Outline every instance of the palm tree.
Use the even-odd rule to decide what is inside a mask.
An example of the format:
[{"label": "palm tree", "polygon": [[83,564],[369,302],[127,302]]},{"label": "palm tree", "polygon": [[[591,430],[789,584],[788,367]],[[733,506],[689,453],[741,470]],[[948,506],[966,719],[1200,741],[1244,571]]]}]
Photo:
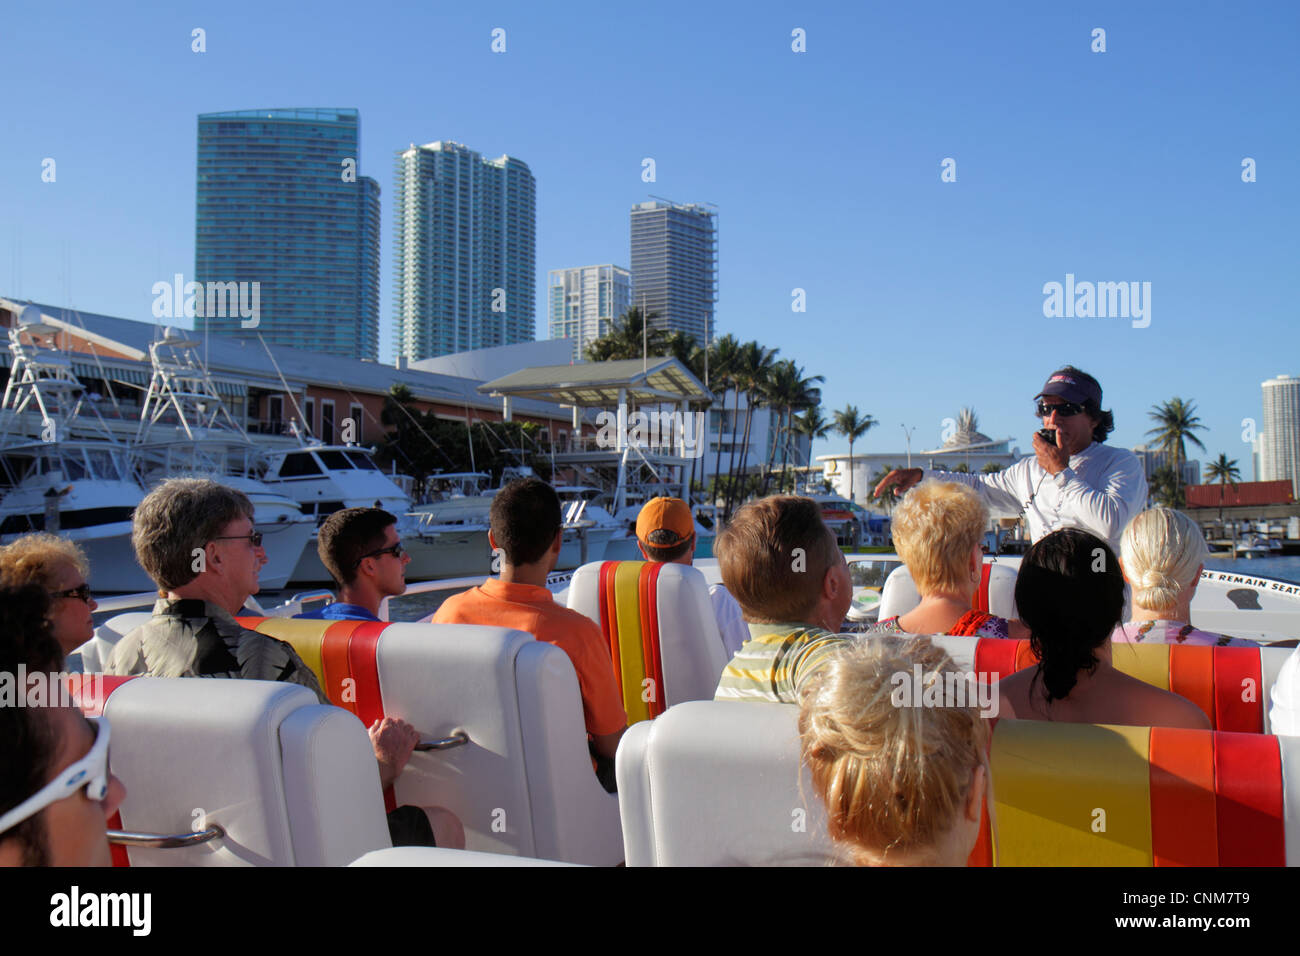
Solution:
[{"label": "palm tree", "polygon": [[[885,509],[888,514],[892,514],[892,506],[895,502],[895,488],[891,486],[875,496],[874,491],[871,496],[874,502]],[[871,477],[871,488],[876,488],[883,479],[893,470],[893,466],[885,464]]]},{"label": "palm tree", "polygon": [[1000,463],[990,461],[985,463],[980,470],[982,474],[992,474],[1000,472],[1003,467]]},{"label": "palm tree", "polygon": [[854,500],[854,484],[853,447],[856,440],[865,434],[878,423],[874,418],[869,415],[861,416],[856,406],[848,405],[845,409],[834,412],[833,418],[835,431],[839,434],[848,438],[849,444],[849,453],[850,501]]},{"label": "palm tree", "polygon": [[[753,413],[766,389],[770,375],[776,350],[762,346],[756,341],[750,341],[741,347],[735,374],[735,386],[746,393],[747,404],[741,446],[741,457],[738,470],[743,479],[747,466]],[[734,494],[728,497],[726,514],[729,521],[732,506],[741,496]]]},{"label": "palm tree", "polygon": [[[724,432],[727,424],[726,415],[726,400],[729,393],[734,387],[734,374],[740,347],[739,343],[734,336],[728,334],[714,341],[710,347],[709,366],[709,386],[715,396],[720,396],[722,404],[720,412],[718,431],[718,441],[715,458],[715,488],[720,474],[720,462]],[[731,429],[734,449],[734,422]]]},{"label": "palm tree", "polygon": [[1228,459],[1225,453],[1221,452],[1218,458],[1208,466],[1206,474],[1207,483],[1217,482],[1221,485],[1219,520],[1222,524],[1225,484],[1230,485],[1235,491],[1237,483],[1241,477],[1237,461]]},{"label": "palm tree", "polygon": [[[613,322],[610,332],[589,344],[586,350],[587,358],[594,361],[640,358],[644,355],[662,355],[668,350],[667,336],[664,331],[652,326],[648,329],[640,307],[632,306]],[[652,321],[658,317],[658,313],[651,313],[647,320]]]},{"label": "palm tree", "polygon": [[809,445],[808,452],[804,467],[810,469],[813,443],[818,439],[825,438],[832,426],[823,418],[820,405],[816,405],[805,409],[801,415],[794,419],[792,428],[795,433],[809,438]]},{"label": "palm tree", "polygon": [[825,381],[823,376],[805,377],[803,368],[788,359],[774,363],[765,391],[765,397],[769,406],[776,413],[773,419],[773,430],[761,493],[767,494],[778,445],[782,446],[782,485],[789,451],[789,436],[792,431],[792,418],[795,410],[811,407],[820,402],[820,390],[815,384]]},{"label": "palm tree", "polygon": [[1148,415],[1156,422],[1157,427],[1146,432],[1170,458],[1174,484],[1174,499],[1180,499],[1181,464],[1186,458],[1186,441],[1190,441],[1204,451],[1206,446],[1192,432],[1206,429],[1195,415],[1195,404],[1176,397],[1152,408]]}]

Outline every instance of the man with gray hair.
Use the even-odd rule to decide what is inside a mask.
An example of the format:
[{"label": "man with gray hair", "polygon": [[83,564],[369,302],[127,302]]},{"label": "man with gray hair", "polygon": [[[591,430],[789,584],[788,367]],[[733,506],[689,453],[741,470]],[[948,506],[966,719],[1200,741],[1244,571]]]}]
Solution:
[{"label": "man with gray hair", "polygon": [[[138,561],[160,589],[151,620],[131,631],[117,643],[104,665],[105,674],[154,676],[238,678],[292,682],[308,688],[325,704],[330,703],[315,676],[289,644],[242,627],[235,618],[249,597],[259,590],[258,574],[267,559],[254,525],[252,504],[242,492],[206,479],[180,478],[167,480],[143,499],[133,516],[133,543]],[[388,815],[394,845],[431,843],[435,826],[440,846],[463,846],[463,830],[449,811],[429,807],[428,816],[403,806]],[[383,788],[390,787],[409,759],[420,736],[406,721],[385,716],[368,729]]]}]

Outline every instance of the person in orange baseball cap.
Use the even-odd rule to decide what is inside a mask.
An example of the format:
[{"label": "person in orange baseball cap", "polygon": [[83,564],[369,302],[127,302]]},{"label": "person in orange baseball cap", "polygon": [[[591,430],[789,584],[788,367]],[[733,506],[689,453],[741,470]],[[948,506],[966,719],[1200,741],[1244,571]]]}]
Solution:
[{"label": "person in orange baseball cap", "polygon": [[693,519],[689,508],[683,500],[677,498],[657,497],[647,502],[639,514],[636,526],[636,535],[640,551],[650,561],[666,563],[692,564],[696,538]]},{"label": "person in orange baseball cap", "polygon": [[[689,506],[679,498],[657,497],[647,502],[639,514],[636,526],[636,535],[640,551],[648,561],[692,566],[696,540],[695,524]],[[722,583],[710,586],[710,599],[723,643],[729,654],[733,655],[750,636],[739,605]]]}]

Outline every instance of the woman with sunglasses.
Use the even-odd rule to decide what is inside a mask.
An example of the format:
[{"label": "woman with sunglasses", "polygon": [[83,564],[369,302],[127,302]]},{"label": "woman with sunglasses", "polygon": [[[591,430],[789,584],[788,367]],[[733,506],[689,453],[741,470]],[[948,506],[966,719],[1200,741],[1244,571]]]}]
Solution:
[{"label": "woman with sunglasses", "polygon": [[35,584],[44,589],[50,599],[49,619],[53,636],[66,658],[82,645],[94,638],[93,613],[97,607],[87,582],[89,571],[87,559],[81,548],[73,542],[48,533],[36,533],[22,536],[0,550],[0,586],[7,587]]},{"label": "woman with sunglasses", "polygon": [[[108,771],[109,727],[106,718],[89,721],[74,707],[0,706],[0,866],[109,866],[111,862],[105,823],[126,796],[124,786]],[[63,653],[50,633],[48,597],[40,585],[0,589],[0,671],[15,673],[21,664],[29,674],[59,672]]]},{"label": "woman with sunglasses", "polygon": [[1117,550],[1122,532],[1130,519],[1145,507],[1148,489],[1141,463],[1130,450],[1107,447],[1103,442],[1115,426],[1112,411],[1102,411],[1102,390],[1096,379],[1071,365],[1054,372],[1035,399],[1035,413],[1044,427],[1033,436],[1034,456],[1024,458],[999,473],[974,475],[931,471],[918,468],[892,470],[875,489],[876,496],[895,485],[901,494],[927,477],[963,483],[977,490],[995,517],[1024,517],[1032,541],[1037,542],[1056,530],[1072,527],[1087,530]]}]

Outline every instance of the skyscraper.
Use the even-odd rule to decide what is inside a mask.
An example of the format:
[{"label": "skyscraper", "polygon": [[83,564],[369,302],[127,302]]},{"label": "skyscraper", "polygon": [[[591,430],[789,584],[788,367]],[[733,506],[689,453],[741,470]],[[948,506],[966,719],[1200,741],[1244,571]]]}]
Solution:
[{"label": "skyscraper", "polygon": [[630,216],[633,304],[644,309],[646,315],[657,315],[650,327],[688,333],[701,345],[713,339],[712,328],[717,292],[717,261],[716,212],[713,207],[699,204],[680,204],[656,200],[633,205]]},{"label": "skyscraper", "polygon": [[441,141],[397,152],[395,168],[394,305],[398,354],[411,360],[535,339],[535,181],[526,163],[506,155],[491,161],[457,142]]},{"label": "skyscraper", "polygon": [[550,271],[548,285],[550,338],[571,337],[575,339],[573,354],[575,360],[582,359],[585,348],[594,340],[610,331],[612,321],[622,315],[632,303],[630,273],[624,268],[608,264]]},{"label": "skyscraper", "polygon": [[1288,480],[1292,482],[1294,494],[1300,499],[1300,377],[1282,375],[1262,383],[1263,399],[1263,420],[1261,430],[1260,479],[1264,481],[1275,480]]},{"label": "skyscraper", "polygon": [[375,180],[358,175],[360,114],[354,109],[272,109],[200,114],[198,123],[195,280],[200,283],[258,283],[259,314],[255,326],[238,314],[195,315],[196,328],[226,333],[261,334],[268,342],[356,357],[378,358],[380,189]]}]

